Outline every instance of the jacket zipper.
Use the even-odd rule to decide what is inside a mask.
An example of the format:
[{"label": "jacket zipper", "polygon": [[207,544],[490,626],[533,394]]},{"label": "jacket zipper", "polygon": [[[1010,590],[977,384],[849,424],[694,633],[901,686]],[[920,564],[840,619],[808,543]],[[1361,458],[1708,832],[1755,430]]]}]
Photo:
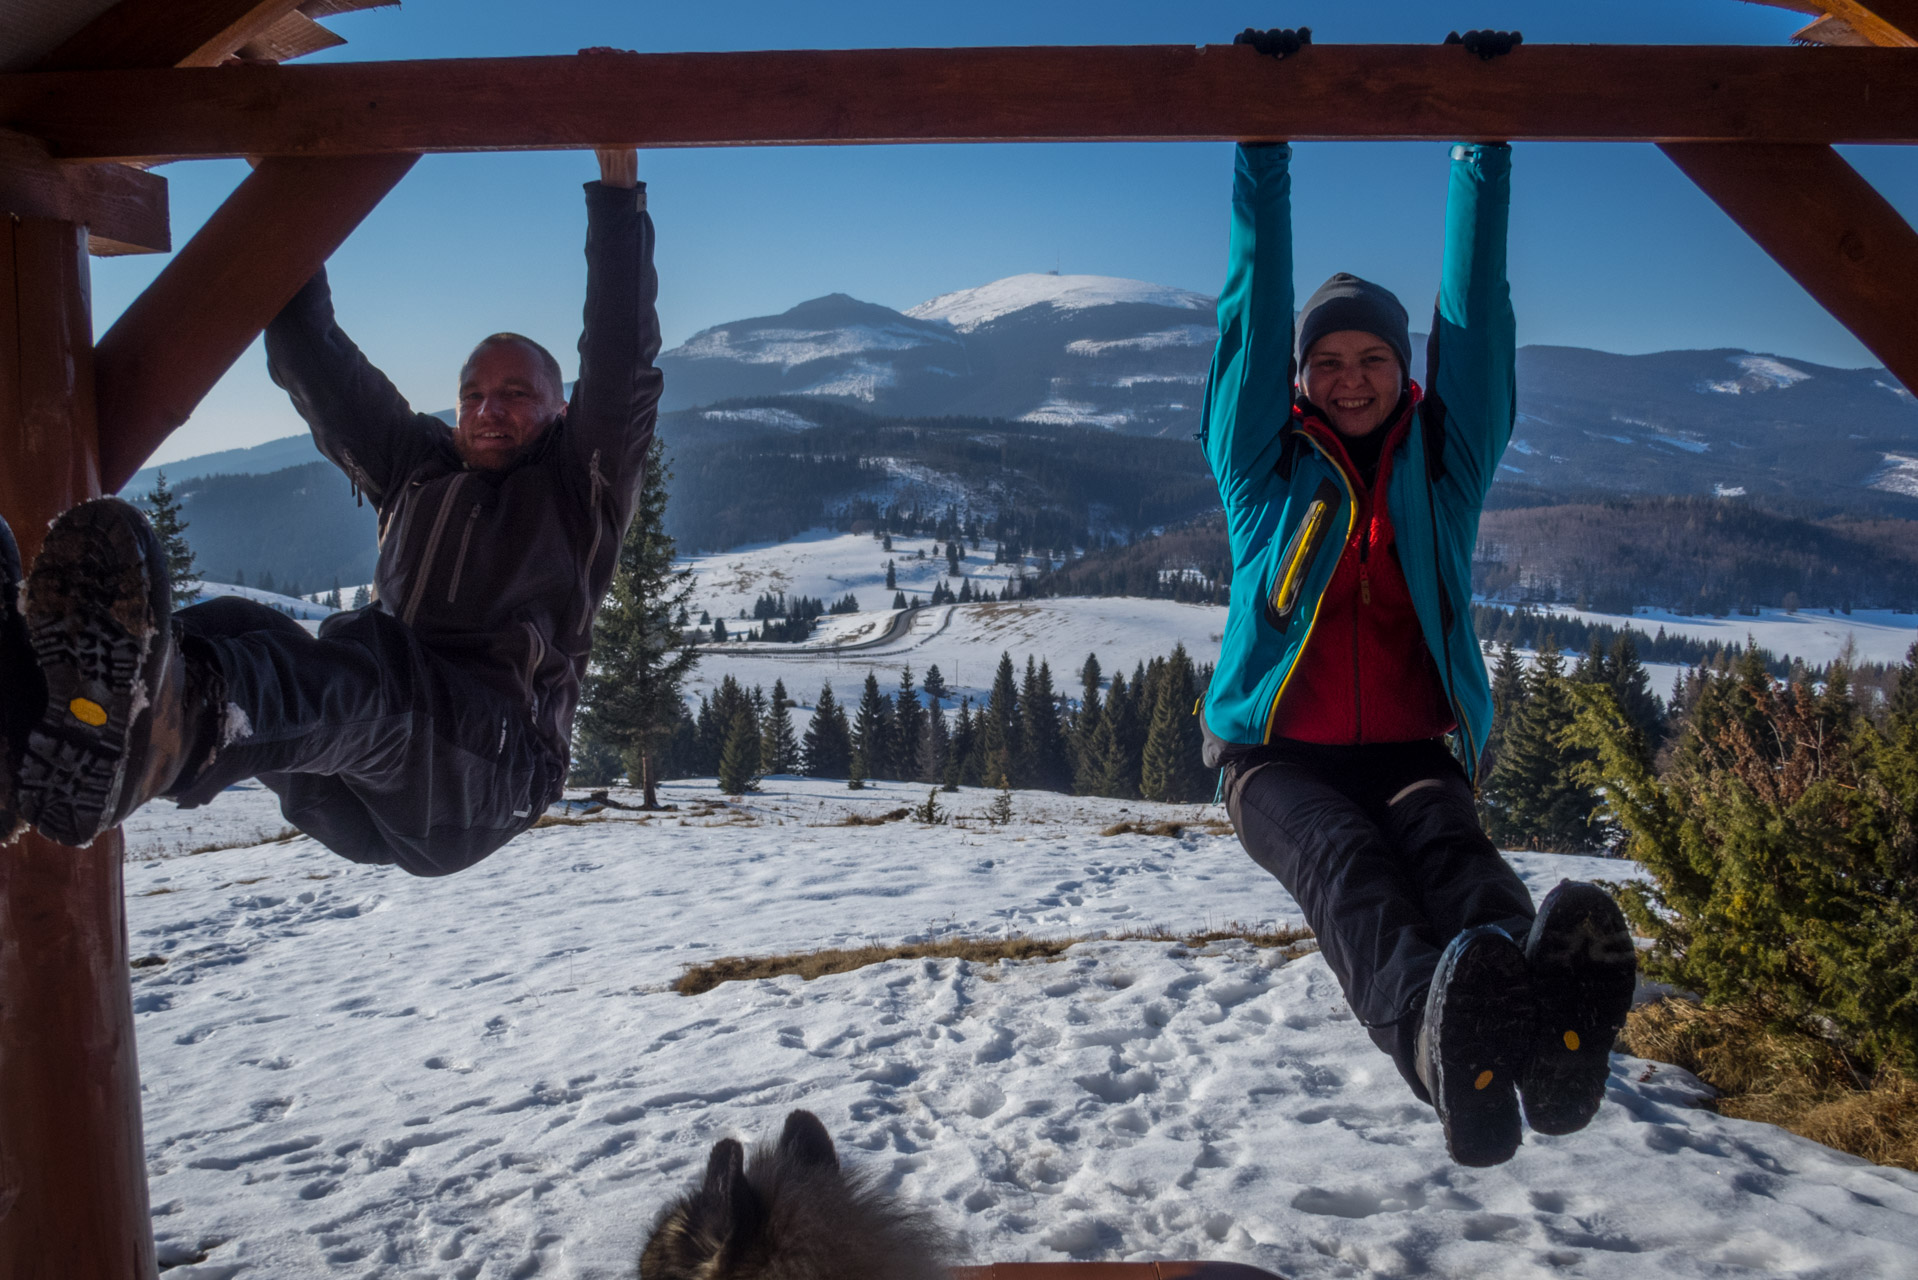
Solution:
[{"label": "jacket zipper", "polygon": [[[1310,435],[1302,432],[1302,436],[1324,459],[1338,477],[1345,490],[1348,504],[1348,523],[1345,538],[1349,542],[1356,519],[1357,505],[1350,481],[1344,470],[1317,441],[1313,440]],[[1263,740],[1268,744],[1272,741],[1277,711],[1285,689],[1299,665],[1296,659],[1283,678],[1269,705]],[[1302,656],[1316,626],[1319,604],[1323,597],[1322,591],[1319,598],[1313,602],[1312,614],[1300,644],[1299,655]]]},{"label": "jacket zipper", "polygon": [[604,525],[600,517],[599,504],[605,482],[600,470],[600,450],[594,449],[589,462],[590,485],[589,514],[594,526],[593,537],[586,557],[582,593],[585,604],[575,635],[584,633],[592,620],[595,611],[590,592],[591,577],[598,547],[602,539]]},{"label": "jacket zipper", "polygon": [[447,596],[447,603],[451,604],[455,602],[475,525],[482,509],[481,504],[476,502],[470,512],[462,534],[457,557]]},{"label": "jacket zipper", "polygon": [[424,553],[418,563],[418,576],[411,589],[401,619],[409,625],[413,623],[423,596],[432,565],[456,496],[470,476],[462,475],[450,486],[435,516]]},{"label": "jacket zipper", "polygon": [[535,625],[529,621],[521,624],[529,636],[529,650],[526,671],[526,682],[532,715],[537,719],[538,713],[538,697],[535,684],[536,675],[544,656],[545,644]]}]

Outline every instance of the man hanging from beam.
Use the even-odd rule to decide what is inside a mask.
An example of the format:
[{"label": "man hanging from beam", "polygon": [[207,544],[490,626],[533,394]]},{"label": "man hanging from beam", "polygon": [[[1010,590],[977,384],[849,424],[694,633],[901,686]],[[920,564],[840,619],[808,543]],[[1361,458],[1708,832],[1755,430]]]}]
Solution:
[{"label": "man hanging from beam", "polygon": [[[661,387],[652,227],[633,149],[598,151],[601,180],[586,185],[588,275],[578,377],[569,401],[555,356],[530,338],[505,332],[482,339],[460,370],[457,427],[415,411],[338,327],[322,270],[266,329],[269,370],[310,426],[319,448],[379,510],[376,603],[327,618],[317,639],[285,615],[254,601],[226,596],[170,614],[165,556],[139,509],[114,498],[84,503],[56,520],[25,583],[24,616],[0,613],[0,722],[7,730],[7,770],[0,782],[0,841],[11,837],[14,816],[61,844],[83,846],[156,796],[200,806],[234,782],[257,777],[279,795],[286,820],[346,858],[440,876],[471,866],[529,827],[561,793],[594,614],[609,585],[652,442]],[[13,580],[0,583],[0,611],[13,599]],[[2,554],[0,576],[18,577]]]}]

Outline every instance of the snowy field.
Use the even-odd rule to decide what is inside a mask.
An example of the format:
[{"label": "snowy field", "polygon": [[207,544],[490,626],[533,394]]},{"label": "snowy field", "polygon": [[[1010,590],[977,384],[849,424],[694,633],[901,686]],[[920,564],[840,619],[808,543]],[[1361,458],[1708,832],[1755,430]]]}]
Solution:
[{"label": "snowy field", "polygon": [[1673,614],[1665,610],[1641,609],[1630,615],[1605,614],[1552,605],[1543,610],[1589,623],[1631,628],[1652,637],[1662,628],[1668,634],[1741,647],[1751,638],[1777,656],[1799,658],[1816,667],[1839,658],[1847,642],[1853,643],[1858,661],[1901,665],[1911,645],[1918,640],[1918,615],[1884,610],[1855,610],[1850,614],[1805,610],[1792,614],[1765,608],[1757,616],[1734,615],[1723,618]]},{"label": "snowy field", "polygon": [[[897,962],[835,977],[732,983],[690,998],[666,989],[683,966],[718,956],[963,934],[1073,934],[1298,920],[1293,903],[1222,834],[1100,836],[1118,818],[1217,817],[1218,811],[1019,793],[1012,826],[833,826],[850,811],[882,812],[924,799],[923,789],[886,784],[855,794],[836,784],[776,778],[745,804],[725,805],[709,785],[668,784],[680,811],[654,820],[622,812],[535,831],[469,873],[435,882],[342,861],[303,838],[260,845],[283,830],[269,794],[248,786],[193,814],[154,805],[129,832],[129,928],[133,955],[166,958],[133,972],[156,1231],[170,1280],[619,1278],[660,1205],[698,1173],[715,1138],[770,1136],[798,1105],[820,1114],[845,1157],[958,1232],[973,1261],[1207,1256],[1255,1263],[1290,1277],[1908,1277],[1918,1272],[1918,1175],[1877,1168],[1771,1128],[1698,1110],[1702,1087],[1677,1069],[1616,1058],[1607,1107],[1582,1135],[1529,1141],[1505,1167],[1463,1170],[1445,1159],[1439,1127],[1351,1019],[1324,964],[1230,943],[1195,950],[1164,941],[1085,942],[1053,962]],[[1629,864],[1543,855],[1514,856],[1535,894],[1564,876],[1627,875]],[[941,797],[961,816],[983,812],[989,792]]]}]

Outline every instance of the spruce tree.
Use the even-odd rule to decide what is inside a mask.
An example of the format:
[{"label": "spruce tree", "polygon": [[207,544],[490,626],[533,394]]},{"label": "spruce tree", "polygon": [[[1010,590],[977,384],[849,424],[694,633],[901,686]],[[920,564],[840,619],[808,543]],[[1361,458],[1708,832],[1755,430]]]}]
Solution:
[{"label": "spruce tree", "polygon": [[781,679],[776,679],[762,733],[760,771],[762,775],[790,774],[798,771],[799,749],[789,710],[792,704]]},{"label": "spruce tree", "polygon": [[740,795],[755,788],[761,749],[760,736],[749,709],[742,707],[734,716],[723,749],[717,773],[719,789],[730,795]]},{"label": "spruce tree", "polygon": [[1559,852],[1593,848],[1598,834],[1591,822],[1598,801],[1580,767],[1588,754],[1567,740],[1576,710],[1560,654],[1548,639],[1526,679],[1524,699],[1506,734],[1498,762],[1486,784],[1487,834],[1502,846]]},{"label": "spruce tree", "polygon": [[1206,774],[1201,757],[1202,743],[1193,709],[1197,694],[1195,671],[1181,643],[1165,664],[1159,680],[1151,724],[1144,749],[1141,770],[1141,792],[1146,799],[1168,802],[1192,802],[1206,799]]},{"label": "spruce tree", "polygon": [[1523,701],[1525,668],[1512,641],[1508,639],[1501,644],[1491,674],[1492,720],[1479,764],[1480,778],[1489,778],[1513,718]]},{"label": "spruce tree", "polygon": [[357,587],[352,598],[352,608],[356,610],[368,607],[371,602],[370,592],[366,584]]},{"label": "spruce tree", "polygon": [[948,768],[949,778],[955,786],[977,786],[982,784],[983,768],[977,728],[979,718],[972,713],[969,697],[962,697],[954,721]]},{"label": "spruce tree", "polygon": [[826,681],[822,685],[812,719],[803,738],[803,761],[806,774],[813,777],[839,778],[847,776],[850,769],[852,752],[849,727],[843,709],[834,696],[830,683]]},{"label": "spruce tree", "polygon": [[941,703],[951,697],[951,693],[947,686],[938,666],[934,664],[928,668],[920,689],[930,709],[937,709]]},{"label": "spruce tree", "polygon": [[1019,701],[1014,667],[1008,651],[1003,651],[986,707],[981,712],[982,723],[977,727],[983,784],[999,787],[1003,781],[1015,785],[1021,782],[1016,773],[1021,756]]},{"label": "spruce tree", "polygon": [[1074,718],[1069,739],[1073,768],[1074,792],[1083,795],[1099,795],[1101,767],[1094,743],[1104,720],[1100,694],[1102,673],[1095,654],[1089,654],[1080,671],[1081,697],[1079,712]]},{"label": "spruce tree", "polygon": [[868,671],[861,700],[852,719],[852,753],[854,766],[860,779],[875,779],[891,776],[890,765],[892,757],[890,699],[881,693],[874,672]]},{"label": "spruce tree", "polygon": [[1029,788],[1062,791],[1070,791],[1072,775],[1066,744],[1059,720],[1059,710],[1048,664],[1042,661],[1036,665],[1029,655],[1021,701],[1021,765],[1022,785]]},{"label": "spruce tree", "polygon": [[197,596],[198,573],[193,552],[185,536],[188,523],[182,516],[182,506],[167,484],[165,475],[162,469],[156,473],[154,486],[145,499],[147,517],[165,552],[173,608],[177,610],[192,604]]},{"label": "spruce tree", "polygon": [[911,667],[902,667],[900,688],[894,700],[893,768],[898,779],[910,781],[925,778],[924,737],[926,730],[926,714],[919,701],[919,695],[914,686]]},{"label": "spruce tree", "polygon": [[657,755],[675,731],[680,715],[683,682],[699,655],[685,643],[674,618],[684,610],[695,588],[693,572],[674,568],[675,543],[664,527],[670,474],[660,439],[654,438],[633,518],[620,547],[611,586],[594,622],[588,671],[582,690],[579,724],[584,735],[614,746],[624,760],[628,778],[642,788],[644,809],[657,809]]},{"label": "spruce tree", "polygon": [[1123,673],[1115,673],[1106,698],[1100,727],[1095,735],[1094,748],[1099,770],[1096,794],[1125,799],[1138,798],[1143,746],[1136,686],[1128,686]]},{"label": "spruce tree", "polygon": [[885,589],[890,590],[896,590],[898,585],[894,560],[889,559],[886,566]]}]

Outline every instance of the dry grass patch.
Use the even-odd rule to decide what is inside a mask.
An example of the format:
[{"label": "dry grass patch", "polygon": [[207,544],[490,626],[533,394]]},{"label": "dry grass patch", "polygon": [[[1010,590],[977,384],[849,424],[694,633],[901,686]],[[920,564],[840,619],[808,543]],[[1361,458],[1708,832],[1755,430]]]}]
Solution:
[{"label": "dry grass patch", "polygon": [[594,817],[584,816],[556,815],[548,813],[538,818],[531,829],[536,830],[552,827],[575,827],[589,825],[601,825],[600,820]]},{"label": "dry grass patch", "polygon": [[1289,958],[1296,958],[1313,950],[1311,930],[1234,925],[1190,934],[1156,927],[1110,935],[1079,935],[1048,939],[1020,936],[993,939],[951,938],[928,942],[827,949],[762,957],[727,957],[687,968],[671,987],[682,995],[699,995],[727,981],[768,979],[796,974],[806,981],[895,960],[958,959],[978,964],[1055,958],[1072,946],[1089,941],[1140,941],[1169,942],[1197,948],[1221,940],[1244,940],[1255,946],[1285,948]]},{"label": "dry grass patch", "polygon": [[818,825],[843,827],[880,826],[892,822],[904,820],[911,815],[912,810],[908,808],[900,808],[881,814],[873,815],[850,813],[836,821]]},{"label": "dry grass patch", "polygon": [[1190,831],[1198,834],[1213,835],[1233,834],[1233,829],[1229,822],[1218,819],[1207,819],[1190,821],[1174,820],[1146,821],[1128,819],[1112,824],[1101,830],[1100,835],[1107,837],[1132,834],[1178,838]]},{"label": "dry grass patch", "polygon": [[1714,1108],[1723,1115],[1773,1124],[1804,1137],[1882,1164],[1918,1171],[1918,1081],[1888,1067],[1865,1079],[1838,1047],[1806,1033],[1781,1030],[1746,1010],[1704,1007],[1672,997],[1634,1010],[1621,1037],[1634,1055],[1681,1066],[1721,1092]]}]

